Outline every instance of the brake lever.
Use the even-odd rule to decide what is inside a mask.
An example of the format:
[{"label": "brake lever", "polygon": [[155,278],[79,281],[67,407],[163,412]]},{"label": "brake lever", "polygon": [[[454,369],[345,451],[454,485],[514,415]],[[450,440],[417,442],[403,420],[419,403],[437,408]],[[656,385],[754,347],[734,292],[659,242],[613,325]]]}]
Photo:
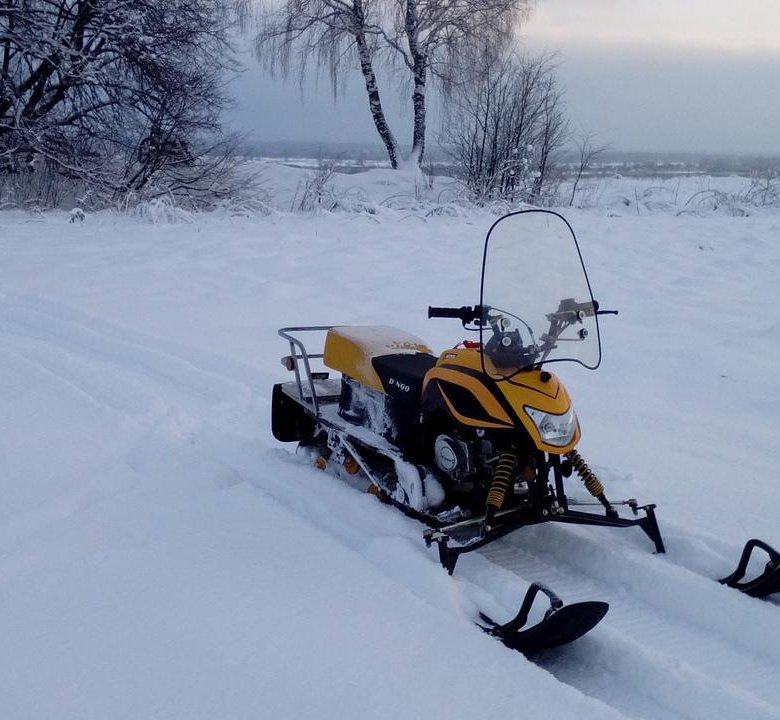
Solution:
[{"label": "brake lever", "polygon": [[598,301],[593,300],[593,306],[595,315],[605,315],[609,314],[618,315],[620,311],[616,310],[601,310],[600,305]]}]

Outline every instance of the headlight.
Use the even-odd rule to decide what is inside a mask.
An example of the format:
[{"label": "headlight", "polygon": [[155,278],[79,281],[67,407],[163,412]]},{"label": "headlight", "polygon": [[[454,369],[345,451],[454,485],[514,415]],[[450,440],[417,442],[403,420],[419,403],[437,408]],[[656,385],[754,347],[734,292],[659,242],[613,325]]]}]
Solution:
[{"label": "headlight", "polygon": [[548,413],[525,405],[524,410],[532,420],[537,428],[544,443],[558,447],[562,447],[570,443],[577,429],[577,419],[573,409],[569,409],[566,413],[559,415]]}]

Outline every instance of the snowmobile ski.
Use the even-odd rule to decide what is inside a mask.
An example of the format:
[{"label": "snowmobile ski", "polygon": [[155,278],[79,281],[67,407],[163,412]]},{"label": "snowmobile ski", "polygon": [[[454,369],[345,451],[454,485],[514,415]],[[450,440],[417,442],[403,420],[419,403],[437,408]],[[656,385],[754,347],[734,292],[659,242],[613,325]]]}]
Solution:
[{"label": "snowmobile ski", "polygon": [[[483,613],[480,613],[480,622],[475,623],[488,634],[498,639],[508,647],[528,655],[569,643],[583,636],[597,625],[609,610],[609,603],[594,601],[582,602],[566,605],[554,592],[539,582],[531,584],[516,617],[504,624],[499,624]],[[531,627],[523,630],[534,602],[539,592],[545,594],[551,603],[542,621]]]},{"label": "snowmobile ski", "polygon": [[555,513],[541,518],[530,516],[520,508],[495,513],[494,523],[489,530],[485,530],[485,517],[479,517],[449,525],[438,525],[424,530],[424,541],[429,548],[435,542],[438,548],[440,564],[452,575],[460,555],[477,550],[522,527],[545,522],[572,523],[611,527],[639,527],[653,541],[657,553],[665,553],[665,548],[655,515],[655,504],[640,506],[633,499],[620,504],[628,504],[635,517],[601,516],[588,513],[582,513],[559,507]]},{"label": "snowmobile ski", "polygon": [[[719,580],[720,583],[739,590],[752,597],[763,598],[771,594],[780,592],[780,553],[771,546],[764,542],[754,538],[747,542],[741,556],[736,570],[731,574]],[[766,552],[769,558],[762,573],[754,578],[748,580],[744,580],[753,552],[757,548]]]}]

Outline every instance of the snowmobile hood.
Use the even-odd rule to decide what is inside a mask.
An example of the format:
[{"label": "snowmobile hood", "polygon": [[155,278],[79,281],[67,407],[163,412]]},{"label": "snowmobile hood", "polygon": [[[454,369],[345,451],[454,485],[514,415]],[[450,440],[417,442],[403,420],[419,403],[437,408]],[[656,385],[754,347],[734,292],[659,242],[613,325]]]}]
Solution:
[{"label": "snowmobile hood", "polygon": [[[578,422],[574,414],[571,399],[563,383],[552,373],[542,370],[529,370],[517,374],[510,380],[495,383],[499,390],[505,397],[529,434],[533,439],[538,449],[557,454],[563,454],[573,449],[579,441],[581,434]],[[573,424],[573,429],[569,439],[561,445],[545,441],[537,418],[541,417],[556,419]]]},{"label": "snowmobile hood", "polygon": [[[436,379],[444,383],[443,393],[449,409],[462,424],[478,428],[509,429],[521,424],[532,438],[538,449],[557,454],[562,454],[574,448],[580,438],[579,424],[574,416],[570,397],[564,385],[553,373],[537,369],[528,370],[518,373],[509,380],[497,382],[482,371],[482,353],[473,348],[455,348],[442,353],[436,365],[425,377],[425,385]],[[543,415],[552,418],[565,418],[572,414],[573,431],[569,440],[563,445],[552,444],[543,438],[537,418]],[[454,393],[448,391],[447,386],[456,386],[467,393],[470,403],[459,403]],[[478,415],[472,410],[477,406],[483,411]]]}]

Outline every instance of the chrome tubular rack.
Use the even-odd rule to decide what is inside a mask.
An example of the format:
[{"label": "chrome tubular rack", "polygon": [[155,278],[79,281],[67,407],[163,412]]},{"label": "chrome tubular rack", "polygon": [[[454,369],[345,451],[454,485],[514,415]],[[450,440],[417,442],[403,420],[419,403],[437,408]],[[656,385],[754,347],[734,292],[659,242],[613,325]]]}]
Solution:
[{"label": "chrome tubular rack", "polygon": [[[323,358],[323,353],[312,353],[308,352],[302,340],[292,333],[327,332],[332,326],[299,326],[281,328],[278,332],[280,336],[288,342],[290,347],[290,354],[282,358],[282,364],[289,370],[294,372],[300,401],[315,414],[319,414],[319,402],[315,385],[317,374],[312,372],[310,360]],[[302,362],[303,368],[298,364]]]}]

